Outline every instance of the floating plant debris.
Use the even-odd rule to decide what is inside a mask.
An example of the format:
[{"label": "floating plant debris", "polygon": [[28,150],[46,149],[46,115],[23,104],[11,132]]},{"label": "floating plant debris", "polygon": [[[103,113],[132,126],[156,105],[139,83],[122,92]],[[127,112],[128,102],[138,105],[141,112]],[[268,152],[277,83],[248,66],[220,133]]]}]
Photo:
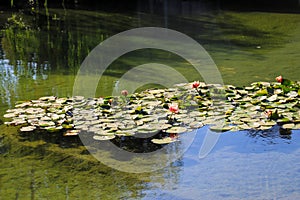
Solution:
[{"label": "floating plant debris", "polygon": [[45,130],[49,132],[63,132],[65,136],[75,136],[79,134],[92,133],[95,140],[110,140],[116,137],[125,136],[131,136],[147,138],[162,132],[161,139],[153,138],[152,142],[158,144],[166,144],[178,140],[167,136],[171,134],[180,134],[209,125],[211,130],[218,132],[244,130],[249,129],[266,130],[277,124],[281,125],[283,129],[300,129],[300,83],[278,79],[279,83],[256,82],[247,87],[237,87],[230,85],[217,85],[200,82],[177,84],[173,88],[163,89],[149,89],[139,93],[130,94],[123,92],[121,96],[98,98],[86,98],[79,96],[68,98],[59,98],[52,96],[42,97],[37,100],[33,100],[17,104],[14,109],[9,109],[3,117],[13,119],[6,125],[22,125],[20,132],[31,132],[35,130]]}]

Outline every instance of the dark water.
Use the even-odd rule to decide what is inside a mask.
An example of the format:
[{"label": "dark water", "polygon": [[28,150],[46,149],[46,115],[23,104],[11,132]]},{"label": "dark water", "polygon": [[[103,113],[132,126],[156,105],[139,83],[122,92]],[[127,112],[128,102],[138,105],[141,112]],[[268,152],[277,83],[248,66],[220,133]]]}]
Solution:
[{"label": "dark water", "polygon": [[[245,9],[230,5],[231,10],[224,10],[224,5],[202,3],[195,1],[175,1],[167,5],[157,1],[129,5],[97,9],[93,7],[68,6],[54,5],[46,8],[42,6],[33,12],[31,8],[15,11],[1,7],[0,12],[1,41],[0,46],[0,112],[1,116],[18,101],[38,98],[47,95],[53,95],[61,97],[72,96],[74,79],[81,64],[92,49],[106,39],[120,32],[139,27],[150,26],[170,28],[188,35],[202,45],[214,60],[222,76],[224,83],[236,85],[247,85],[255,81],[273,81],[278,74],[293,80],[299,80],[300,46],[300,16],[290,7],[285,8],[283,12],[278,12],[278,6],[273,9]],[[223,133],[213,151],[205,158],[199,159],[198,154],[206,132],[206,127],[199,130],[191,147],[178,160],[167,167],[158,171],[140,174],[130,174],[112,169],[98,162],[74,138],[69,140],[49,135],[21,135],[16,128],[0,125],[0,199],[160,199],[295,199],[300,198],[299,131],[292,131],[291,135],[282,136],[278,127],[262,132],[247,131]],[[160,50],[147,49],[128,53],[112,63],[101,78],[95,95],[100,96],[111,95],[117,80],[125,73],[135,66],[150,62],[166,64],[182,74],[190,81],[203,80],[182,57]],[[180,142],[169,146],[169,150],[182,148]]]}]

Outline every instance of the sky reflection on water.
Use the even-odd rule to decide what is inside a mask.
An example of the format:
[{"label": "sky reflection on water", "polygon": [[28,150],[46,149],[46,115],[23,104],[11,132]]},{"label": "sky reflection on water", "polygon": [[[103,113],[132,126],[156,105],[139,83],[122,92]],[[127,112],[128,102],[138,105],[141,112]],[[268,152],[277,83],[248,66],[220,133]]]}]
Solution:
[{"label": "sky reflection on water", "polygon": [[262,137],[258,135],[254,137],[249,137],[249,131],[220,133],[222,134],[217,144],[211,153],[203,159],[198,158],[199,147],[201,146],[206,128],[200,129],[193,144],[182,158],[183,167],[178,166],[179,178],[178,183],[163,186],[163,189],[158,189],[145,192],[145,199],[152,199],[155,197],[162,199],[242,199],[295,199],[300,197],[300,160],[299,162],[300,149],[299,145],[300,139],[300,130],[293,131],[290,139],[281,138],[279,134],[279,127],[274,127],[270,133],[274,135],[270,137]]}]

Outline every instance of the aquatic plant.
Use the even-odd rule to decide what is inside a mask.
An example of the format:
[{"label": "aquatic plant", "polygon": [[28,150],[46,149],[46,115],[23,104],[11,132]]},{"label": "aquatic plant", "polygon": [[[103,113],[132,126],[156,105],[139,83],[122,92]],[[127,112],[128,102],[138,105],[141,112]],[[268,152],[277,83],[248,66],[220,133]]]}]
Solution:
[{"label": "aquatic plant", "polygon": [[[277,124],[286,129],[300,129],[300,108],[299,95],[300,83],[289,81],[289,85],[282,85],[285,79],[281,76],[282,83],[256,82],[246,87],[237,87],[230,85],[207,84],[200,82],[177,84],[173,88],[161,89],[149,89],[141,92],[128,95],[128,91],[122,91],[120,96],[112,96],[88,99],[78,96],[67,98],[60,98],[52,96],[42,97],[37,100],[19,102],[14,109],[9,109],[4,117],[13,119],[5,124],[9,125],[21,125],[20,131],[25,132],[41,131],[54,132],[68,136],[90,133],[95,140],[109,140],[116,137],[133,136],[145,138],[152,137],[160,133],[160,138],[153,138],[152,143],[163,144],[177,141],[177,137],[181,134],[200,128],[205,125],[209,125],[211,130],[219,132],[252,129],[263,130],[268,129]],[[123,97],[127,99],[125,105]]]}]

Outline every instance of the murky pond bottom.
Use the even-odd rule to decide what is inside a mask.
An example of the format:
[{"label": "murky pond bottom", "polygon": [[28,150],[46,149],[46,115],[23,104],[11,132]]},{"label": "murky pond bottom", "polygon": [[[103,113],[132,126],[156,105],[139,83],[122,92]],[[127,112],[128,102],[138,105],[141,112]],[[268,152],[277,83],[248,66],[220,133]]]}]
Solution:
[{"label": "murky pond bottom", "polygon": [[[0,179],[0,193],[1,199],[296,199],[300,197],[300,162],[299,158],[300,152],[300,130],[292,131],[290,135],[281,135],[278,125],[267,131],[248,131],[217,133],[221,134],[217,143],[210,153],[203,158],[199,158],[199,152],[207,132],[207,127],[199,128],[192,144],[181,157],[170,165],[160,170],[147,173],[135,174],[118,171],[102,164],[87,152],[83,146],[63,146],[62,142],[54,139],[46,141],[43,137],[26,139],[18,134],[14,128],[2,127],[2,129],[16,134],[10,135],[2,134],[0,145],[1,160]],[[180,142],[169,144],[170,151],[182,146]]]}]

